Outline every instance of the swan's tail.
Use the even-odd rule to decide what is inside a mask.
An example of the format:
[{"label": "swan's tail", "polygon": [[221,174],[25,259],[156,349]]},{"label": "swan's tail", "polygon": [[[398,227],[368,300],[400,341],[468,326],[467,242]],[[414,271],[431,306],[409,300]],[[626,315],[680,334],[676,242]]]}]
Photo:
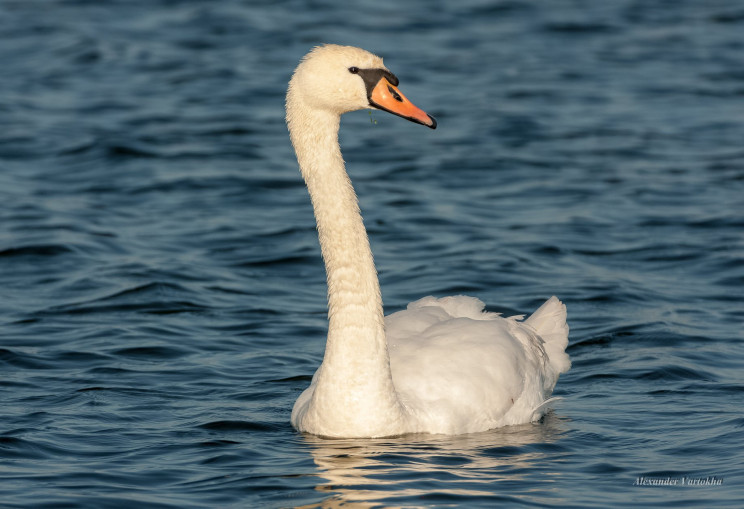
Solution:
[{"label": "swan's tail", "polygon": [[565,350],[568,344],[568,338],[569,328],[566,322],[566,306],[554,296],[549,299],[524,322],[534,328],[539,335],[545,342],[544,347],[556,375],[569,371],[571,364],[569,357]]}]

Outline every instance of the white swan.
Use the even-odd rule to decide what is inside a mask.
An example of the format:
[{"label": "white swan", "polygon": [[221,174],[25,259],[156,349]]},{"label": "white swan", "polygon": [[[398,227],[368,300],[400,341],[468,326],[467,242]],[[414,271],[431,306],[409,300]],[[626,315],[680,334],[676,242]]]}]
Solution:
[{"label": "white swan", "polygon": [[484,312],[484,303],[474,298],[461,296],[441,298],[428,297],[409,304],[407,309],[384,318],[379,285],[372,255],[355,194],[345,168],[337,138],[341,113],[366,108],[381,109],[435,129],[436,121],[407,100],[397,88],[398,79],[386,69],[381,58],[355,47],[327,45],[313,49],[299,64],[290,82],[286,99],[287,123],[299,165],[311,196],[328,283],[329,327],[324,358],[309,387],[297,398],[290,421],[297,430],[328,437],[378,437],[420,432],[454,434],[482,431],[505,425],[525,423],[541,417],[560,373],[567,371],[571,365],[565,350],[568,340],[565,306],[553,296],[524,322],[521,317],[503,318],[494,313]]}]

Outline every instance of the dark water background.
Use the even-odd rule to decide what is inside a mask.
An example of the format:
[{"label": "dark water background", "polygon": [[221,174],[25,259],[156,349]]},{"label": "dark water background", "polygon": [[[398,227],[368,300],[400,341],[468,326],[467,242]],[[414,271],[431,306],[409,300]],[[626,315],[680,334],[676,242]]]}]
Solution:
[{"label": "dark water background", "polygon": [[[737,507],[742,499],[744,257],[744,4],[738,1],[429,1],[71,1],[0,0],[0,507],[278,507],[355,502],[363,506],[598,506]],[[291,72],[307,49],[323,41],[357,45],[382,55],[410,98],[440,120],[435,132],[380,112],[347,114],[342,126],[342,146],[365,213],[388,313],[424,295],[471,294],[503,313],[528,313],[553,293],[568,304],[572,367],[555,388],[562,401],[539,423],[464,436],[412,436],[374,440],[324,440],[298,434],[289,426],[290,409],[322,358],[325,335],[325,283],[309,200],[299,175],[283,121],[283,96]],[[718,477],[721,486],[633,487],[637,477]]]}]

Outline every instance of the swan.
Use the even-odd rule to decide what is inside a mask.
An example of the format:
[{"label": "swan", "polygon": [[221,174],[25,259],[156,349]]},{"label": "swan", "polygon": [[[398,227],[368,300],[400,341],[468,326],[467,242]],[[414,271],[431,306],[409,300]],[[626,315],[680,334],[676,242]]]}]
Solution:
[{"label": "swan", "polygon": [[553,296],[524,321],[522,316],[506,318],[484,310],[484,303],[474,297],[426,297],[385,318],[376,268],[354,189],[347,174],[338,141],[341,114],[366,108],[383,110],[434,129],[437,121],[413,104],[398,90],[399,79],[384,66],[382,59],[360,48],[325,44],[314,48],[302,59],[291,77],[286,97],[286,120],[291,140],[313,207],[328,286],[328,331],[324,357],[309,386],[296,400],[290,420],[296,430],[325,437],[359,438],[395,436],[409,433],[464,434],[538,420],[544,413],[559,375],[571,367],[565,350],[568,340],[565,305]]}]

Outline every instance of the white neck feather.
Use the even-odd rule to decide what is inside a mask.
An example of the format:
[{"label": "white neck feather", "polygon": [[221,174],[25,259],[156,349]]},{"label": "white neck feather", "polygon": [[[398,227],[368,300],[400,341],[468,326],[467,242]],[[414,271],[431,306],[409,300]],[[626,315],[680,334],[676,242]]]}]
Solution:
[{"label": "white neck feather", "polygon": [[306,105],[291,86],[287,98],[287,121],[293,146],[313,204],[322,254],[326,268],[328,288],[329,322],[328,336],[323,363],[318,373],[317,384],[309,411],[314,421],[323,421],[323,428],[313,432],[334,436],[336,428],[347,435],[352,428],[368,436],[386,434],[385,428],[399,425],[403,414],[393,385],[385,335],[382,301],[372,254],[355,193],[346,171],[338,142],[340,115]]}]

